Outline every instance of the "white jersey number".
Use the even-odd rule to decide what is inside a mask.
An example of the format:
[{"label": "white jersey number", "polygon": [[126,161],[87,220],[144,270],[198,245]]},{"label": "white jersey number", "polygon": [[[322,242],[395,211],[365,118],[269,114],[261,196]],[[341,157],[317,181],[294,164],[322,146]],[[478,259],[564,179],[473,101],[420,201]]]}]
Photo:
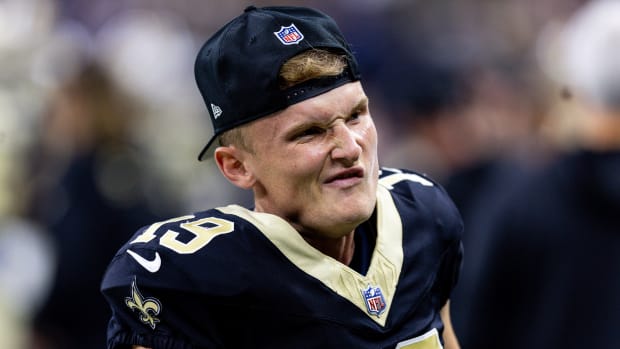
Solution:
[{"label": "white jersey number", "polygon": [[433,183],[427,179],[419,175],[411,173],[403,173],[402,171],[395,169],[390,169],[391,171],[395,171],[396,173],[389,175],[379,179],[379,183],[388,189],[392,191],[394,185],[399,182],[404,181],[410,181],[418,183],[424,186],[432,187]]}]

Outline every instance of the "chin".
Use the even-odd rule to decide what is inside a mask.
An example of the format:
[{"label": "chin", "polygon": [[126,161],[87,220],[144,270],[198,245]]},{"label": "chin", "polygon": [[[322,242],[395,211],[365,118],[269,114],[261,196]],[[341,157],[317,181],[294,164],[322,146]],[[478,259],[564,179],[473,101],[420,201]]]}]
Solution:
[{"label": "chin", "polygon": [[376,205],[377,198],[376,193],[376,186],[375,189],[370,192],[366,195],[361,196],[347,204],[350,208],[356,212],[360,217],[364,217],[362,221],[369,219],[375,209]]},{"label": "chin", "polygon": [[373,211],[367,212],[368,210],[364,209],[356,210],[351,207],[346,207],[346,209],[339,209],[337,208],[331,209],[320,221],[316,221],[308,227],[314,226],[310,229],[315,231],[317,235],[332,239],[337,239],[349,234],[358,226],[365,221],[369,219]]},{"label": "chin", "polygon": [[347,205],[347,211],[341,213],[342,217],[347,217],[343,220],[349,224],[355,227],[362,223],[370,218],[374,210],[375,205],[373,201],[373,205],[369,205],[368,202],[364,202],[363,204],[351,206]]}]

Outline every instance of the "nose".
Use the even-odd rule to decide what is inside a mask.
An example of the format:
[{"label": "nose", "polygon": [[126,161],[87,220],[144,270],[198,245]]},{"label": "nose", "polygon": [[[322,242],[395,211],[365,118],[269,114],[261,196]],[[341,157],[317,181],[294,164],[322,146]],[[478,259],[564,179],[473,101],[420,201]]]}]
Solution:
[{"label": "nose", "polygon": [[350,166],[354,164],[360,157],[362,149],[357,140],[358,135],[345,124],[334,125],[333,131],[334,145],[331,154],[331,158],[336,161],[341,161]]}]

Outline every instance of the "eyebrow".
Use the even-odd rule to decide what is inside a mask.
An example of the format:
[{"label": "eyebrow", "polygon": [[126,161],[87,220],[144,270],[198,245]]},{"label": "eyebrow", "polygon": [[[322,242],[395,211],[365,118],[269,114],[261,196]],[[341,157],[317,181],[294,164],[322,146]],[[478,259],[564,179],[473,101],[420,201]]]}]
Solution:
[{"label": "eyebrow", "polygon": [[351,113],[352,112],[359,110],[359,109],[368,107],[369,100],[367,96],[365,96],[360,99],[360,101],[351,109]]}]

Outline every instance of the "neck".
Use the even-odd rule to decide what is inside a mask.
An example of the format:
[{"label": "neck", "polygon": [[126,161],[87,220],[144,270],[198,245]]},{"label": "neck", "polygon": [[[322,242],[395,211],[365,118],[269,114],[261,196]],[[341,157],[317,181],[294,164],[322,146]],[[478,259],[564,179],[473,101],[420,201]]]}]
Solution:
[{"label": "neck", "polygon": [[324,254],[333,258],[346,265],[349,265],[352,259],[355,250],[354,235],[354,230],[350,233],[339,238],[315,237],[303,236],[306,241],[312,246]]}]

